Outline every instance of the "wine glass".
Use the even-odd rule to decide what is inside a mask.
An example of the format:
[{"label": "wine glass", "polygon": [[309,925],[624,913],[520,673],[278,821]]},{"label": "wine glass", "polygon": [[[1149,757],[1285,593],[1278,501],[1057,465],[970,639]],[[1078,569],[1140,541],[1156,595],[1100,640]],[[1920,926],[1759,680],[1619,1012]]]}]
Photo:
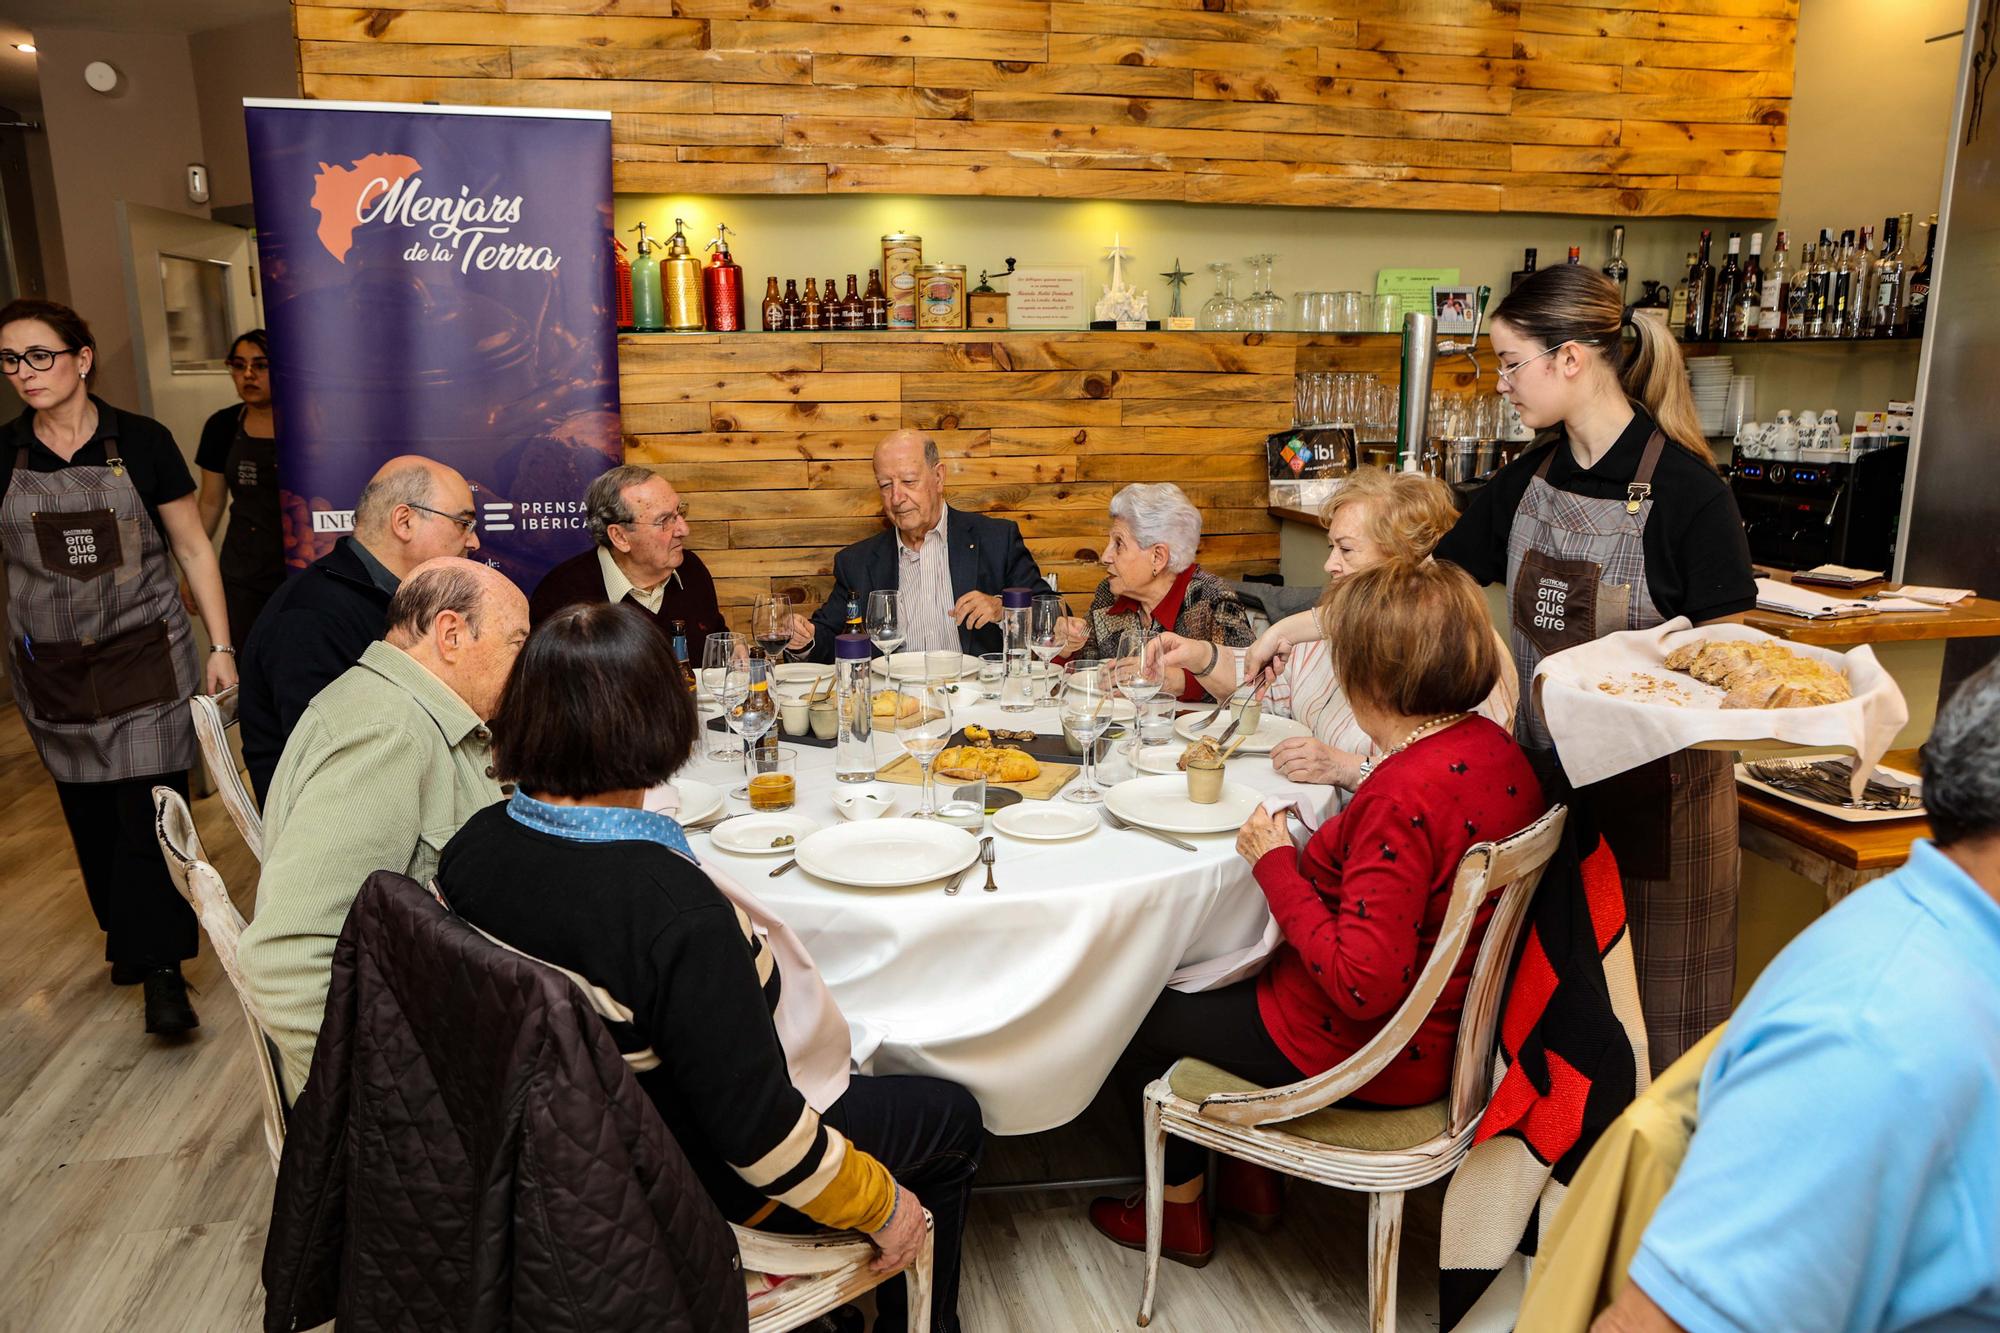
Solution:
[{"label": "wine glass", "polygon": [[725,670],[722,697],[734,701],[727,716],[730,729],[743,739],[743,762],[746,772],[746,786],[731,794],[747,798],[747,773],[751,751],[757,742],[776,725],[778,708],[769,688],[769,662],[760,654],[747,646],[742,658],[732,660]]},{"label": "wine glass", "polygon": [[1060,701],[1060,714],[1063,727],[1083,744],[1084,770],[1081,783],[1065,793],[1065,800],[1085,804],[1102,803],[1104,796],[1094,783],[1096,742],[1112,724],[1116,697],[1111,681],[1111,664],[1092,660],[1073,660],[1066,666]]},{"label": "wine glass", "polygon": [[1245,260],[1252,268],[1252,291],[1243,303],[1246,327],[1256,331],[1275,331],[1283,327],[1285,315],[1285,301],[1272,289],[1276,254],[1264,253]]},{"label": "wine glass", "polygon": [[1147,705],[1164,687],[1164,668],[1159,656],[1148,651],[1155,637],[1150,621],[1142,619],[1135,628],[1124,631],[1119,637],[1117,672],[1118,690],[1134,705],[1135,717],[1130,752],[1136,766],[1139,745],[1137,718],[1144,715]]},{"label": "wine glass", "polygon": [[1037,675],[1046,678],[1049,674],[1048,663],[1060,652],[1062,644],[1060,625],[1065,609],[1062,597],[1057,594],[1039,594],[1032,599],[1028,647],[1037,662]]},{"label": "wine glass", "polygon": [[[748,674],[735,677],[735,683],[741,685],[743,692],[731,694],[732,684],[729,668],[738,661],[746,661],[750,645],[747,637],[733,632],[722,631],[709,634],[703,656],[703,668],[697,679],[697,695],[698,709],[705,720],[712,717],[728,718],[743,702],[748,690]],[[709,747],[706,756],[711,761],[728,763],[737,758],[737,748],[717,733],[717,741]]]},{"label": "wine glass", "polygon": [[907,630],[903,618],[900,590],[888,589],[871,591],[868,595],[865,628],[874,646],[884,656],[883,669],[886,674],[890,671],[889,657],[907,640]]},{"label": "wine glass", "polygon": [[758,596],[754,605],[751,626],[752,634],[767,656],[774,664],[784,662],[786,655],[786,648],[791,639],[790,620],[792,613],[792,602],[787,595]]},{"label": "wine glass", "polygon": [[1226,262],[1216,261],[1207,265],[1215,275],[1216,286],[1214,295],[1202,306],[1199,319],[1199,327],[1205,330],[1234,330],[1243,327],[1243,308],[1233,297],[1234,274]]},{"label": "wine glass", "polygon": [[941,684],[919,679],[898,688],[895,733],[904,750],[918,762],[923,774],[921,806],[911,818],[934,818],[937,814],[933,799],[931,768],[936,758],[944,749],[954,730],[948,689]]}]

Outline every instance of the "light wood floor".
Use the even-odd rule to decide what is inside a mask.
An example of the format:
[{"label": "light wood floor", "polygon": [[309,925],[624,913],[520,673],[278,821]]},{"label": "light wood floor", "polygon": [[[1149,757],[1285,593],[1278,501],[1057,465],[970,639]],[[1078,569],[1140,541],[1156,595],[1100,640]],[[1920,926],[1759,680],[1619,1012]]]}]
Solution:
[{"label": "light wood floor", "polygon": [[[188,970],[203,1025],[191,1041],[170,1045],[142,1034],[138,988],[113,989],[54,794],[11,705],[0,705],[0,1333],[83,1333],[144,1328],[153,1333],[256,1329],[263,1313],[259,1268],[272,1191],[240,1009],[208,950]],[[1344,1333],[1365,1327],[1365,1199],[1294,1184],[1283,1229],[1267,1238],[1224,1225],[1215,1261],[1200,1272],[1166,1264],[1154,1327],[1167,1333],[1304,1330]],[[966,1237],[962,1316],[972,1333],[1088,1333],[1133,1328],[1141,1257],[1102,1241],[1083,1218],[1084,1195],[1040,1193],[982,1196]],[[991,1143],[986,1178],[998,1181],[1117,1173],[1134,1165],[1120,1109],[1100,1102],[1088,1116],[1056,1133]],[[1404,1330],[1436,1329],[1437,1188],[1412,1195],[1407,1214],[1399,1312]],[[253,863],[214,797],[196,803],[197,822],[211,858],[248,914],[254,887]]]}]

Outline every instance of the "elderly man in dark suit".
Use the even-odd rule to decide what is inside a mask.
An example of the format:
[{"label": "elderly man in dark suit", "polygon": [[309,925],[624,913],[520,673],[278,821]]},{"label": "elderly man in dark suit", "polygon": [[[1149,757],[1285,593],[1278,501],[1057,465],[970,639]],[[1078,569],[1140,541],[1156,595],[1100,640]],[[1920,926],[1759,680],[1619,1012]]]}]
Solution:
[{"label": "elderly man in dark suit", "polygon": [[949,507],[944,500],[944,468],[935,442],[918,431],[889,434],[876,448],[873,461],[876,481],[891,530],[852,544],[835,557],[833,590],[824,605],[811,617],[813,661],[832,661],[834,636],[845,631],[850,600],[865,610],[869,591],[901,589],[907,650],[959,650],[973,655],[1002,650],[1000,590],[1010,587],[1045,587],[1042,576],[1015,523]]}]

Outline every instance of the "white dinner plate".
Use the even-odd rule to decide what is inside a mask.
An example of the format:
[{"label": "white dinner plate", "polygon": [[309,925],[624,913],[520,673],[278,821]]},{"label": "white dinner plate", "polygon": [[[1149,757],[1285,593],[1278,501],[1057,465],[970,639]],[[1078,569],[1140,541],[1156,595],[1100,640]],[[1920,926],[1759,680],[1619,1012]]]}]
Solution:
[{"label": "white dinner plate", "polygon": [[802,686],[821,685],[833,675],[833,667],[829,664],[792,663],[775,665],[770,672],[775,683],[782,686]]},{"label": "white dinner plate", "polygon": [[[1266,712],[1260,717],[1258,731],[1236,748],[1238,753],[1267,753],[1283,740],[1294,737],[1311,735],[1310,729],[1295,720]],[[1227,730],[1234,717],[1226,710],[1198,732],[1194,728],[1195,721],[1205,714],[1197,712],[1186,715],[1176,721],[1175,734],[1191,742],[1202,735],[1218,737]]]},{"label": "white dinner plate", "polygon": [[[749,856],[793,854],[797,845],[820,827],[815,821],[798,814],[774,813],[756,813],[724,820],[710,831],[711,844],[717,849],[734,854]],[[771,844],[786,837],[791,840],[778,846]]]},{"label": "white dinner plate", "polygon": [[1136,766],[1140,772],[1148,774],[1175,774],[1181,772],[1178,766],[1180,757],[1184,751],[1183,747],[1171,744],[1143,746],[1139,750]]},{"label": "white dinner plate", "polygon": [[1186,775],[1178,773],[1129,779],[1107,789],[1105,807],[1128,822],[1171,833],[1215,833],[1236,831],[1263,799],[1259,791],[1242,784],[1224,781],[1220,800],[1213,804],[1198,804],[1188,799]]},{"label": "white dinner plate", "polygon": [[[930,655],[923,651],[912,650],[894,653],[886,657],[877,656],[872,662],[871,669],[875,675],[889,678],[897,682],[924,680],[925,659]],[[958,673],[949,679],[976,678],[979,670],[979,657],[959,653]]]},{"label": "white dinner plate", "polygon": [[816,831],[798,844],[794,852],[800,868],[816,878],[837,884],[866,888],[895,888],[939,880],[963,871],[978,858],[978,842],[969,832],[936,820],[881,819],[840,824]]},{"label": "white dinner plate", "polygon": [[666,812],[683,825],[699,822],[722,808],[723,792],[713,785],[694,779],[682,778],[665,785],[648,794],[643,807],[649,810],[662,811],[662,806],[654,794],[671,789],[679,794],[675,808]]},{"label": "white dinner plate", "polygon": [[1093,811],[1076,803],[1024,802],[1002,808],[992,816],[992,828],[1008,836],[1031,841],[1059,841],[1086,835],[1101,827],[1102,822]]}]

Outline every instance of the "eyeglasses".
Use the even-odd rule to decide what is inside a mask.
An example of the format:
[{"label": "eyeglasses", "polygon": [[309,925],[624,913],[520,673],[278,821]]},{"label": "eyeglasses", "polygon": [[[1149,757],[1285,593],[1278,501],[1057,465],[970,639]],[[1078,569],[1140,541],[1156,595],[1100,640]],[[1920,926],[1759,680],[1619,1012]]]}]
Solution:
[{"label": "eyeglasses", "polygon": [[10,351],[0,351],[0,375],[11,376],[17,374],[23,362],[34,371],[46,371],[52,368],[56,357],[66,354],[75,354],[76,348],[50,349],[35,347],[18,354]]},{"label": "eyeglasses", "polygon": [[231,357],[226,360],[225,364],[232,373],[240,373],[250,369],[260,373],[268,372],[270,363],[266,358],[256,358],[247,361],[241,358]]},{"label": "eyeglasses", "polygon": [[678,509],[668,511],[653,519],[642,522],[635,520],[627,522],[621,521],[615,525],[631,528],[640,527],[650,527],[659,532],[667,532],[677,521],[683,522],[689,521],[689,508],[684,501]]},{"label": "eyeglasses", "polygon": [[1496,374],[1497,381],[1511,382],[1521,369],[1544,357],[1549,356],[1565,347],[1573,344],[1580,346],[1596,346],[1601,345],[1594,339],[1570,339],[1556,344],[1535,355],[1515,363],[1511,366],[1499,367]]},{"label": "eyeglasses", "polygon": [[477,523],[476,517],[462,514],[454,514],[417,504],[411,504],[407,507],[444,518],[458,526],[462,534],[468,534],[475,530]]}]

